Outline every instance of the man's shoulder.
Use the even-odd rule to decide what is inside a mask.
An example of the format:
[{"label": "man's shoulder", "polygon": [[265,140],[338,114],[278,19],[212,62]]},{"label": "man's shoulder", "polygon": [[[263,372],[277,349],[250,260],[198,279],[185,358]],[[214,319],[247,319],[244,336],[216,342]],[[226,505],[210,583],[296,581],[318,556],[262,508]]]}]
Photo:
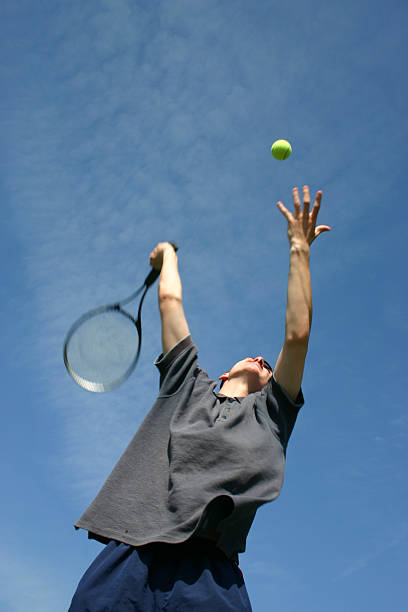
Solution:
[{"label": "man's shoulder", "polygon": [[193,353],[198,354],[198,350],[197,347],[193,341],[190,334],[182,339],[169,351],[165,354],[160,354],[158,358],[155,360],[154,365],[156,365],[160,371],[165,370],[177,359],[184,354],[188,354]]},{"label": "man's shoulder", "polygon": [[188,378],[192,377],[198,368],[198,362],[197,360],[198,350],[190,335],[184,338],[165,355],[160,355],[155,364],[159,370],[160,374],[160,395],[171,395],[177,392],[181,388]]}]

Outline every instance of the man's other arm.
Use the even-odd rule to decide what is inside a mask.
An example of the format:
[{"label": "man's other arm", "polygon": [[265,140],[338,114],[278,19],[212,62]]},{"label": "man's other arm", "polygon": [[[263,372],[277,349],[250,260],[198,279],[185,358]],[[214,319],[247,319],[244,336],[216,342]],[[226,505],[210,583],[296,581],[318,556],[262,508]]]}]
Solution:
[{"label": "man's other arm", "polygon": [[310,251],[310,245],[319,234],[326,231],[330,231],[330,227],[325,225],[316,226],[317,217],[320,207],[322,192],[318,190],[312,211],[309,214],[310,202],[309,187],[303,186],[303,212],[301,206],[297,188],[293,188],[294,213],[290,213],[280,201],[277,205],[288,222],[288,236],[290,247],[290,255],[284,342],[274,369],[274,378],[295,402],[301,387],[312,321],[312,293],[309,263]]}]

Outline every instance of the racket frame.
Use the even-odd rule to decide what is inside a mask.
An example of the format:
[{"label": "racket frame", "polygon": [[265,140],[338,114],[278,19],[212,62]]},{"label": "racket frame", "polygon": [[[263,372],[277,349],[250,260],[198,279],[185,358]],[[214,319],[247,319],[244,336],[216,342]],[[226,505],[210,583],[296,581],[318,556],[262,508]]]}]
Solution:
[{"label": "racket frame", "polygon": [[[160,270],[152,268],[141,286],[133,293],[130,296],[119,302],[98,307],[89,311],[78,318],[71,327],[68,332],[65,339],[63,349],[63,358],[65,366],[69,374],[78,385],[87,390],[93,392],[100,393],[112,390],[122,384],[130,375],[134,369],[138,361],[140,355],[142,340],[141,312],[144,299],[149,288],[160,275]],[[109,383],[91,381],[81,376],[71,368],[68,358],[68,348],[71,338],[80,326],[88,320],[101,314],[109,311],[115,311],[127,317],[135,326],[137,330],[139,341],[137,350],[134,358],[128,368],[120,377]],[[130,313],[122,309],[123,306],[133,301],[144,289],[144,291],[139,303],[137,318],[133,317]],[[171,242],[174,249],[177,253],[178,247],[175,243]]]},{"label": "racket frame", "polygon": [[[139,358],[141,347],[141,331],[139,331],[138,321],[128,312],[122,309],[120,303],[116,303],[99,307],[87,312],[78,319],[71,327],[65,339],[63,350],[63,356],[65,367],[75,382],[80,386],[88,391],[100,393],[112,390],[124,382],[128,378],[135,367]],[[110,311],[115,311],[127,317],[135,326],[138,332],[139,338],[138,348],[134,358],[128,368],[121,376],[110,383],[105,383],[92,381],[82,377],[71,368],[68,358],[68,346],[73,335],[82,324],[99,315]],[[143,289],[143,285],[138,291],[138,294]]]}]

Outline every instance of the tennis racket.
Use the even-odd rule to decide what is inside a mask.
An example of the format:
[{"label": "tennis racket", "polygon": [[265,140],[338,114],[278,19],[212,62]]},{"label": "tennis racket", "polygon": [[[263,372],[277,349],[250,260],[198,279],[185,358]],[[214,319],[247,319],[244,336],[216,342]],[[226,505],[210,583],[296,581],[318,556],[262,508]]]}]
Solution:
[{"label": "tennis racket", "polygon": [[[63,350],[64,363],[68,372],[76,383],[85,389],[92,392],[104,392],[109,391],[120,385],[130,376],[138,361],[141,349],[142,338],[141,312],[144,299],[149,288],[160,275],[160,271],[153,268],[145,279],[141,287],[125,299],[117,303],[98,307],[82,315],[70,328],[65,339]],[[136,319],[127,311],[122,308],[132,301],[142,292]],[[179,248],[175,243],[171,243],[176,252]]]}]

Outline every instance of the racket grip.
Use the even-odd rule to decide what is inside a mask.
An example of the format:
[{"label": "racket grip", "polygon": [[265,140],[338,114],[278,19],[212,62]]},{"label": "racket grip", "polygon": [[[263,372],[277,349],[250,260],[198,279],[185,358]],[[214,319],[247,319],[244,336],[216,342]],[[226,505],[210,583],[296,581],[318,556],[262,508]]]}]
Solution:
[{"label": "racket grip", "polygon": [[155,269],[153,268],[148,275],[145,280],[144,283],[146,287],[150,287],[160,275],[160,270]]}]

